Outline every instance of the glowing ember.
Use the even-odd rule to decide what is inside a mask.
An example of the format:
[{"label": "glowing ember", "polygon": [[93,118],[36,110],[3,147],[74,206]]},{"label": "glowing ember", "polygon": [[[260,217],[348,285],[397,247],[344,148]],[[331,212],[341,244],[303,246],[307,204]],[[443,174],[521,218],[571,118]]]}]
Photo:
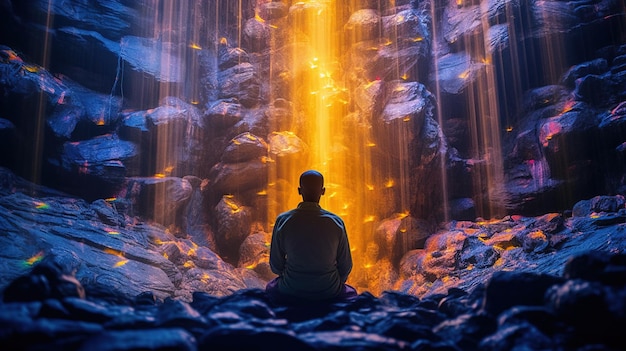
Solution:
[{"label": "glowing ember", "polygon": [[124,257],[124,253],[120,251],[114,249],[108,248],[106,248],[102,251],[105,253],[116,256],[120,257]]},{"label": "glowing ember", "polygon": [[33,256],[25,260],[24,263],[26,265],[31,266],[41,261],[44,257],[44,253],[45,252],[41,251],[39,252]]},{"label": "glowing ember", "polygon": [[50,207],[49,205],[43,202],[36,201],[34,204],[37,210],[38,209],[49,209]]},{"label": "glowing ember", "polygon": [[224,199],[224,203],[231,209],[231,213],[237,213],[242,210],[241,209],[237,203],[226,197]]},{"label": "glowing ember", "polygon": [[121,260],[119,261],[115,264],[114,265],[115,268],[117,268],[125,265],[130,261],[128,260]]},{"label": "glowing ember", "polygon": [[561,124],[557,120],[552,120],[543,125],[540,130],[540,140],[543,146],[547,147],[554,136],[560,133],[562,128]]}]

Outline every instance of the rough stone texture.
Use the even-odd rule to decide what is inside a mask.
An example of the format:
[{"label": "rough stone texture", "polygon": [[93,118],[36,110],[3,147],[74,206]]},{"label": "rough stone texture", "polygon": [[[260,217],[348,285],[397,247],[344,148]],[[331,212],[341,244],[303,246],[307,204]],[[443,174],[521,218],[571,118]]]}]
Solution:
[{"label": "rough stone texture", "polygon": [[[623,44],[624,10],[620,1],[450,1],[338,2],[337,34],[346,40],[336,63],[344,69],[332,77],[346,85],[345,128],[378,133],[374,172],[411,178],[408,195],[393,189],[376,200],[381,220],[377,240],[365,248],[366,264],[352,279],[366,287],[369,279],[402,292],[377,298],[363,292],[355,303],[330,311],[319,308],[319,318],[305,318],[295,312],[243,301],[261,293],[236,294],[211,313],[197,312],[178,302],[164,302],[160,313],[121,314],[130,306],[157,306],[167,296],[207,307],[219,304],[217,297],[248,287],[261,287],[270,276],[264,261],[255,265],[250,256],[264,255],[261,230],[251,219],[266,221],[265,201],[254,194],[265,189],[276,158],[305,158],[309,152],[299,136],[303,117],[291,86],[310,69],[311,46],[299,36],[296,45],[288,34],[291,23],[325,11],[321,4],[244,0],[183,3],[157,19],[149,4],[123,1],[31,1],[0,1],[0,46],[0,67],[0,116],[9,122],[0,135],[3,162],[34,178],[88,199],[78,199],[2,174],[2,283],[7,284],[42,258],[54,258],[65,267],[61,278],[35,270],[22,282],[38,288],[23,290],[53,294],[40,305],[2,306],[2,338],[25,345],[37,339],[61,349],[96,348],[102,338],[133,347],[128,338],[143,339],[136,348],[149,348],[155,335],[143,328],[163,334],[162,348],[194,349],[219,345],[256,346],[272,339],[298,349],[513,349],[594,348],[620,348],[613,326],[623,324],[623,304],[608,303],[624,300],[622,257],[605,254],[623,252],[625,150],[626,48]],[[501,127],[496,133],[503,139],[504,186],[492,199],[483,197],[490,189],[478,186],[491,162],[498,159],[499,145],[484,145],[480,123]],[[134,217],[139,193],[119,193],[130,175],[152,180],[168,189],[155,204],[140,202],[168,215]],[[409,218],[433,225],[423,232],[433,234],[422,250],[409,229],[391,220],[401,197],[410,197]],[[542,274],[559,275],[568,257],[597,249],[610,258],[607,262],[592,256],[575,259],[565,269],[567,282],[544,289]],[[510,270],[535,274],[528,279],[497,276],[481,289],[493,273]],[[502,203],[505,215],[487,222],[476,216],[491,216],[485,207]],[[242,143],[241,135],[268,138],[269,158],[263,158],[263,143]],[[530,289],[531,302],[507,290],[506,284]],[[476,221],[443,223],[446,202],[452,206],[450,218]],[[83,285],[92,303],[80,303],[76,281]],[[215,205],[226,194],[235,194],[236,206]],[[227,212],[249,206],[254,212],[241,218]],[[155,101],[166,90],[182,98]],[[16,321],[28,322],[33,332],[14,327]],[[170,137],[171,143],[157,145],[158,135]],[[514,302],[497,302],[500,294],[509,294]],[[234,269],[215,252],[241,266]],[[118,305],[105,309],[98,298]],[[292,189],[282,179],[276,188]],[[50,51],[40,53],[45,40]],[[199,290],[216,295],[200,297]],[[451,190],[444,200],[444,184]]]},{"label": "rough stone texture", "polygon": [[[504,350],[522,345],[527,348],[594,348],[615,349],[621,345],[621,326],[624,322],[624,305],[619,303],[626,295],[624,283],[610,286],[594,281],[528,273],[500,272],[488,280],[486,286],[470,293],[454,287],[445,293],[422,298],[389,291],[376,297],[366,292],[346,301],[296,305],[282,305],[274,303],[259,289],[240,290],[222,298],[203,292],[195,292],[189,302],[171,299],[157,300],[149,293],[140,294],[133,299],[120,300],[111,295],[78,297],[70,295],[30,296],[15,294],[16,289],[25,289],[37,284],[34,279],[47,269],[49,277],[59,276],[60,272],[49,268],[68,269],[62,264],[52,265],[45,260],[34,267],[33,271],[13,281],[3,292],[0,312],[1,340],[5,346],[27,348],[57,348],[83,350],[117,350],[160,349],[193,350],[208,348],[223,350],[241,349],[274,350],[473,350],[477,349]],[[625,266],[622,255],[605,254],[623,270]],[[56,291],[62,282],[51,279],[48,285]],[[571,259],[586,261],[590,256],[583,254]]]},{"label": "rough stone texture", "polygon": [[[190,291],[201,290],[211,291],[217,295],[224,295],[245,286],[239,273],[206,248],[200,248],[194,243],[177,238],[162,226],[138,222],[135,217],[128,217],[118,206],[124,202],[117,199],[100,200],[92,203],[55,192],[50,189],[35,187],[2,168],[3,181],[0,202],[2,213],[0,219],[3,235],[0,239],[3,243],[0,285],[5,286],[13,279],[26,272],[43,259],[58,262],[66,268],[71,262],[71,271],[90,294],[97,294],[109,291],[132,297],[148,289],[161,299],[170,296],[190,297]],[[23,192],[30,188],[34,192],[32,196]]]}]

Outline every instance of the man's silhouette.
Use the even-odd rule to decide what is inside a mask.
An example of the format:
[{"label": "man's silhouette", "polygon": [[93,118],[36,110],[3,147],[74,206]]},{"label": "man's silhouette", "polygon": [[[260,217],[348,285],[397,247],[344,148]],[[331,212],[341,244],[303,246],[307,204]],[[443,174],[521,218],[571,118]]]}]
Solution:
[{"label": "man's silhouette", "polygon": [[272,271],[279,276],[268,283],[266,290],[271,298],[287,301],[310,300],[329,300],[356,296],[356,290],[345,283],[352,268],[352,261],[349,243],[344,223],[340,217],[321,208],[319,204],[320,198],[325,192],[323,175],[316,171],[310,170],[301,174],[298,191],[303,201],[295,208],[278,216],[274,225],[270,253],[270,264]]}]

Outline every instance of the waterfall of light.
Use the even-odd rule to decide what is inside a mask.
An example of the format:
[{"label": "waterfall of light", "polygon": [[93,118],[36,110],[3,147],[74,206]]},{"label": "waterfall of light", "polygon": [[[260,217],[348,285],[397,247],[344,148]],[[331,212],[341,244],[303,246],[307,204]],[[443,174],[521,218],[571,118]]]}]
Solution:
[{"label": "waterfall of light", "polygon": [[[479,28],[464,34],[461,47],[469,56],[471,61],[466,70],[459,74],[458,78],[469,81],[466,88],[466,109],[464,114],[468,121],[470,145],[469,157],[472,167],[473,197],[477,214],[484,217],[497,218],[504,215],[503,208],[504,195],[503,187],[504,183],[503,162],[500,138],[501,129],[497,85],[489,39],[488,6],[486,2],[478,5],[472,2],[467,2],[460,0],[455,3],[460,7],[475,7],[480,13],[481,23]],[[438,100],[440,95],[438,84],[440,78],[435,78]],[[437,2],[433,0],[431,4],[434,17]],[[434,26],[433,31],[435,36],[441,29]],[[444,121],[440,118],[439,124],[443,125]],[[433,23],[437,23],[436,18]]]},{"label": "waterfall of light", "polygon": [[[159,68],[161,76],[173,78],[169,81],[160,82],[157,86],[147,84],[143,81],[132,82],[132,89],[140,90],[142,99],[141,105],[152,108],[154,103],[161,105],[166,97],[174,97],[197,105],[199,98],[196,88],[198,84],[198,65],[196,52],[202,49],[199,44],[201,40],[202,18],[202,2],[198,0],[182,1],[178,2],[157,0],[148,0],[142,7],[146,12],[143,18],[152,18],[153,26],[146,28],[144,33],[138,33],[149,40],[157,48],[155,57],[150,56],[144,59],[154,61]],[[177,169],[180,158],[187,157],[177,150],[185,143],[185,139],[190,127],[190,120],[157,128],[156,137],[151,142],[155,157],[149,161],[148,170],[154,170],[154,178],[163,178],[171,176],[185,176],[184,170]],[[173,223],[176,215],[165,202],[167,190],[166,185],[156,187],[153,209],[155,221]],[[124,51],[124,40],[119,50]]]},{"label": "waterfall of light", "polygon": [[364,253],[366,245],[370,242],[376,217],[372,206],[376,200],[373,196],[374,185],[372,181],[370,156],[371,140],[368,135],[369,129],[353,129],[346,124],[348,91],[342,84],[342,72],[340,66],[340,39],[337,28],[336,2],[328,0],[298,2],[291,7],[290,42],[285,44],[290,48],[292,58],[291,67],[291,119],[276,123],[271,129],[278,131],[275,135],[287,138],[296,137],[302,140],[306,146],[304,152],[296,157],[276,157],[270,176],[270,224],[278,213],[295,206],[299,200],[296,192],[298,177],[301,172],[308,169],[317,169],[325,175],[326,194],[321,199],[322,207],[340,215],[345,221],[353,255],[354,267],[351,277],[359,275],[360,271],[376,262],[365,262]]},{"label": "waterfall of light", "polygon": [[[447,169],[446,162],[447,161],[445,157],[440,157],[440,173],[442,177],[441,183],[442,187],[442,201],[443,219],[446,224],[450,219],[450,210]],[[437,109],[436,107],[437,121],[440,127],[444,125],[443,115],[441,105],[441,92],[439,84],[439,79],[434,79],[434,92],[436,99]],[[432,52],[439,52],[438,44],[439,46],[439,29],[436,21],[432,21]],[[435,0],[430,1],[431,18],[436,18],[436,5]],[[439,69],[437,60],[434,60],[433,65],[433,71],[437,73]]]},{"label": "waterfall of light", "polygon": [[[482,36],[477,36],[478,43],[474,44],[470,41],[467,49],[471,56],[477,58],[484,63],[484,74],[480,76],[469,90],[470,94],[469,107],[472,101],[476,102],[474,109],[469,108],[470,124],[472,132],[472,142],[479,153],[479,157],[485,160],[484,176],[475,177],[475,192],[480,195],[482,189],[486,189],[486,198],[476,208],[483,208],[483,213],[487,213],[492,218],[497,218],[504,215],[502,206],[504,181],[503,162],[500,137],[501,132],[496,80],[494,71],[492,54],[489,50],[489,24],[487,18],[488,4],[481,2],[481,15]],[[479,139],[474,139],[477,135]]]}]

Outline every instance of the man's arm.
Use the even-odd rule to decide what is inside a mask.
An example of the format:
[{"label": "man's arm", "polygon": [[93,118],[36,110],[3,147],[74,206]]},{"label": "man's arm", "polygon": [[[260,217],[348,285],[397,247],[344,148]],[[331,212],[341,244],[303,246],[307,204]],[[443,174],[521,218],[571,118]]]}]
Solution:
[{"label": "man's arm", "polygon": [[337,267],[339,275],[344,284],[347,280],[348,276],[352,269],[353,265],[350,248],[346,231],[344,229],[341,237],[339,243],[337,254]]},{"label": "man's arm", "polygon": [[279,227],[279,221],[277,220],[273,229],[272,237],[271,241],[269,262],[272,272],[278,275],[282,275],[283,270],[285,265],[285,255],[282,249],[279,236],[279,232],[277,228]]}]

